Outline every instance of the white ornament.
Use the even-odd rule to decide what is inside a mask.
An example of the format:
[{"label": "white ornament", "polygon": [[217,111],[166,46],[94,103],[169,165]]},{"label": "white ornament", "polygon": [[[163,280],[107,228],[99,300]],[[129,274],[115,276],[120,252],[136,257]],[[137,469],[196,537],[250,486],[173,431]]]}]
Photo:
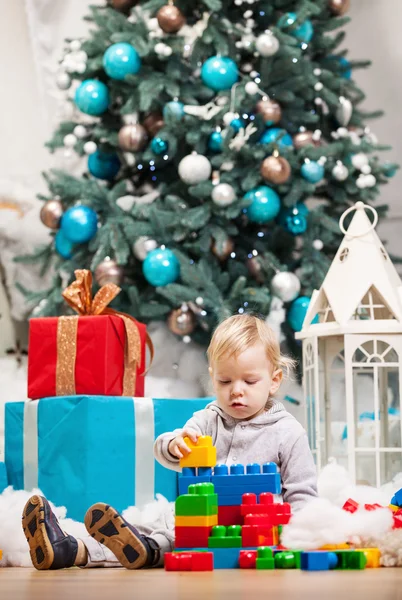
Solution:
[{"label": "white ornament", "polygon": [[340,96],[339,101],[339,105],[336,111],[336,117],[340,125],[347,126],[352,116],[353,110],[353,106],[350,100],[343,96]]},{"label": "white ornament", "polygon": [[347,179],[349,172],[347,168],[341,161],[337,161],[337,163],[332,170],[332,174],[335,179],[339,181],[343,181]]},{"label": "white ornament", "polygon": [[73,131],[74,135],[79,139],[83,139],[87,135],[87,131],[85,127],[84,126],[79,124],[80,125],[76,125]]},{"label": "white ornament", "polygon": [[75,53],[74,54],[74,58],[77,62],[81,62],[86,63],[88,59],[88,56],[86,52],[82,50],[79,51]]},{"label": "white ornament", "polygon": [[71,134],[67,134],[63,139],[63,143],[67,148],[71,148],[74,147],[77,142],[77,137],[73,134],[69,133]]},{"label": "white ornament", "polygon": [[202,306],[204,303],[204,298],[200,296],[198,296],[195,301],[198,306]]},{"label": "white ornament", "polygon": [[90,155],[96,152],[97,148],[97,144],[96,143],[92,141],[89,141],[85,143],[83,147],[84,151],[87,155]]},{"label": "white ornament", "polygon": [[258,77],[259,75],[260,74],[256,71],[254,70],[250,72],[250,77],[254,78],[254,79]]},{"label": "white ornament", "polygon": [[256,48],[258,52],[261,56],[268,57],[272,56],[278,51],[279,47],[279,42],[277,38],[270,32],[265,32],[258,37],[256,41]]},{"label": "white ornament", "polygon": [[213,188],[212,195],[212,199],[215,204],[221,207],[225,207],[231,205],[235,199],[236,195],[234,189],[230,184],[224,183],[220,183]]},{"label": "white ornament", "polygon": [[252,71],[253,67],[250,63],[245,63],[241,68],[241,70],[245,73],[250,73]]},{"label": "white ornament", "polygon": [[159,54],[163,54],[166,46],[163,42],[157,42],[159,43],[155,44],[154,51],[155,49],[155,53]]},{"label": "white ornament", "polygon": [[180,162],[178,168],[178,172],[181,179],[187,184],[192,185],[208,180],[211,174],[212,169],[210,161],[204,156],[194,152],[191,154],[184,157]]},{"label": "white ornament", "polygon": [[367,155],[361,152],[356,154],[352,155],[351,160],[352,163],[355,168],[360,170],[369,163],[369,159]]},{"label": "white ornament", "polygon": [[240,117],[238,113],[231,112],[227,112],[223,117],[223,121],[226,126],[229,126],[233,120],[234,120]]},{"label": "white ornament", "polygon": [[171,47],[167,45],[165,45],[163,52],[163,56],[167,57],[171,56],[173,51]]},{"label": "white ornament", "polygon": [[61,90],[68,90],[71,85],[71,78],[66,72],[62,71],[57,74],[56,79],[56,83],[57,87]]},{"label": "white ornament", "polygon": [[253,15],[253,11],[251,10],[247,10],[243,15],[244,18],[247,19],[251,18]]},{"label": "white ornament", "polygon": [[317,82],[314,86],[315,91],[321,91],[323,88],[324,87],[322,83],[321,82]]},{"label": "white ornament", "polygon": [[345,127],[341,127],[337,129],[337,133],[339,138],[344,138],[348,137],[349,133],[347,129]]},{"label": "white ornament", "polygon": [[366,187],[374,187],[376,184],[376,180],[375,176],[371,174],[366,174],[368,175],[364,175],[365,179],[365,183]]},{"label": "white ornament", "polygon": [[317,68],[313,70],[313,72],[315,76],[319,77],[322,73],[321,69]]},{"label": "white ornament", "polygon": [[191,337],[187,335],[184,335],[182,339],[185,344],[189,344],[191,341]]},{"label": "white ornament", "polygon": [[70,49],[74,52],[78,52],[81,48],[81,42],[78,40],[72,40],[69,45]]},{"label": "white ornament", "polygon": [[360,174],[356,181],[356,184],[359,189],[363,189],[366,188],[366,176]]},{"label": "white ornament", "polygon": [[284,302],[289,302],[295,299],[299,294],[301,288],[301,284],[299,279],[294,273],[290,272],[278,272],[273,278],[271,282],[271,289],[273,294],[278,297]]},{"label": "white ornament", "polygon": [[245,92],[249,95],[254,95],[258,93],[259,89],[258,85],[254,82],[250,81],[245,86]]},{"label": "white ornament", "polygon": [[[245,128],[241,128],[234,138],[229,142],[229,148],[238,151],[242,148],[251,136],[257,131],[257,127],[250,123]],[[221,169],[224,166],[222,165]]]},{"label": "white ornament", "polygon": [[324,245],[322,241],[323,240],[317,239],[315,240],[314,240],[312,245],[315,250],[320,251],[323,249]]},{"label": "white ornament", "polygon": [[158,190],[151,189],[151,191],[147,193],[140,196],[136,196],[129,194],[121,197],[116,200],[116,204],[123,210],[127,212],[131,211],[134,204],[138,205],[142,205],[151,204],[160,194]]},{"label": "white ornament", "polygon": [[82,74],[86,71],[86,63],[82,62],[79,62],[75,64],[75,68],[74,70],[79,73]]},{"label": "white ornament", "polygon": [[368,164],[361,166],[361,172],[366,175],[370,174],[371,172],[371,168],[369,164]]},{"label": "white ornament", "polygon": [[146,236],[140,236],[133,245],[133,253],[139,260],[144,261],[149,252],[159,247],[156,241]]}]

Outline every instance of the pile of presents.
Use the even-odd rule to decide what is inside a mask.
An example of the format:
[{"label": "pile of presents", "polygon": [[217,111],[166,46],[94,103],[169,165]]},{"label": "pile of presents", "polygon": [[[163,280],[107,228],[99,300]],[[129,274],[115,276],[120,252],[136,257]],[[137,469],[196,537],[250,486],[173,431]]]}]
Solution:
[{"label": "pile of presents", "polygon": [[175,552],[165,554],[165,571],[210,571],[214,569],[300,569],[308,571],[358,569],[380,566],[380,551],[376,548],[354,549],[347,544],[328,546],[316,551],[305,551],[285,548],[280,542],[281,528],[291,519],[291,508],[289,504],[275,502],[275,495],[281,492],[280,476],[275,463],[244,465],[216,465],[216,450],[212,445],[212,438],[202,435],[195,445],[188,437],[184,440],[192,450],[190,454],[179,461],[183,471],[178,481],[180,494],[175,503]]}]

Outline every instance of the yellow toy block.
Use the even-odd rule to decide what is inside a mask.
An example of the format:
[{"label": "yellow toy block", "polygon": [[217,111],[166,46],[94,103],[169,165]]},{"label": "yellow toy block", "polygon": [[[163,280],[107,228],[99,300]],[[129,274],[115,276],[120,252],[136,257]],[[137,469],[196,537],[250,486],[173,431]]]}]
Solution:
[{"label": "yellow toy block", "polygon": [[400,507],[390,504],[389,507],[393,512],[397,512],[398,511]]},{"label": "yellow toy block", "polygon": [[344,550],[348,550],[350,549],[350,545],[346,543],[341,543],[339,544],[328,544],[323,546],[319,548],[319,550],[326,551]]},{"label": "yellow toy block", "polygon": [[218,525],[218,515],[212,515],[208,516],[175,516],[175,525],[179,527],[206,527]]},{"label": "yellow toy block", "polygon": [[191,453],[180,459],[180,467],[214,467],[216,464],[216,448],[212,444],[212,440],[211,436],[200,436],[196,444],[191,441],[188,437],[183,438],[187,446],[191,449]]},{"label": "yellow toy block", "polygon": [[364,553],[367,559],[366,568],[378,568],[381,566],[380,563],[381,551],[377,548],[357,548],[354,550],[359,551]]}]

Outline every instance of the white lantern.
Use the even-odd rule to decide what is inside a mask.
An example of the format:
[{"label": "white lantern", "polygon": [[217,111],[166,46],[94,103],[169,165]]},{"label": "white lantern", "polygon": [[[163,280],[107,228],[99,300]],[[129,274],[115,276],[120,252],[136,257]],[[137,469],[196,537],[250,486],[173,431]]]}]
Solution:
[{"label": "white lantern", "polygon": [[[321,288],[314,291],[302,329],[295,337],[303,340],[303,380],[306,414],[306,425],[312,450],[315,457],[318,470],[332,457],[346,467],[356,482],[364,482],[377,487],[391,480],[402,468],[402,423],[400,413],[402,362],[402,282],[375,230],[378,219],[376,211],[371,207],[358,202],[341,216],[340,228],[345,235]],[[347,232],[343,228],[344,216],[356,210]],[[373,223],[367,216],[366,209],[375,214]]]}]

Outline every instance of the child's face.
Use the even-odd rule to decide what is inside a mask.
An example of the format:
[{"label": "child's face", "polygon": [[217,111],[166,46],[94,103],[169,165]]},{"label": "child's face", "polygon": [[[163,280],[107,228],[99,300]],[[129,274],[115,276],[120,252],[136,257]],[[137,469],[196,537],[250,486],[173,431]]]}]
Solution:
[{"label": "child's face", "polygon": [[218,404],[226,413],[235,418],[243,420],[252,418],[263,412],[269,396],[273,395],[279,387],[282,377],[282,370],[273,371],[272,365],[267,357],[262,343],[257,343],[235,357],[224,357],[214,364],[209,369],[217,399]]}]

